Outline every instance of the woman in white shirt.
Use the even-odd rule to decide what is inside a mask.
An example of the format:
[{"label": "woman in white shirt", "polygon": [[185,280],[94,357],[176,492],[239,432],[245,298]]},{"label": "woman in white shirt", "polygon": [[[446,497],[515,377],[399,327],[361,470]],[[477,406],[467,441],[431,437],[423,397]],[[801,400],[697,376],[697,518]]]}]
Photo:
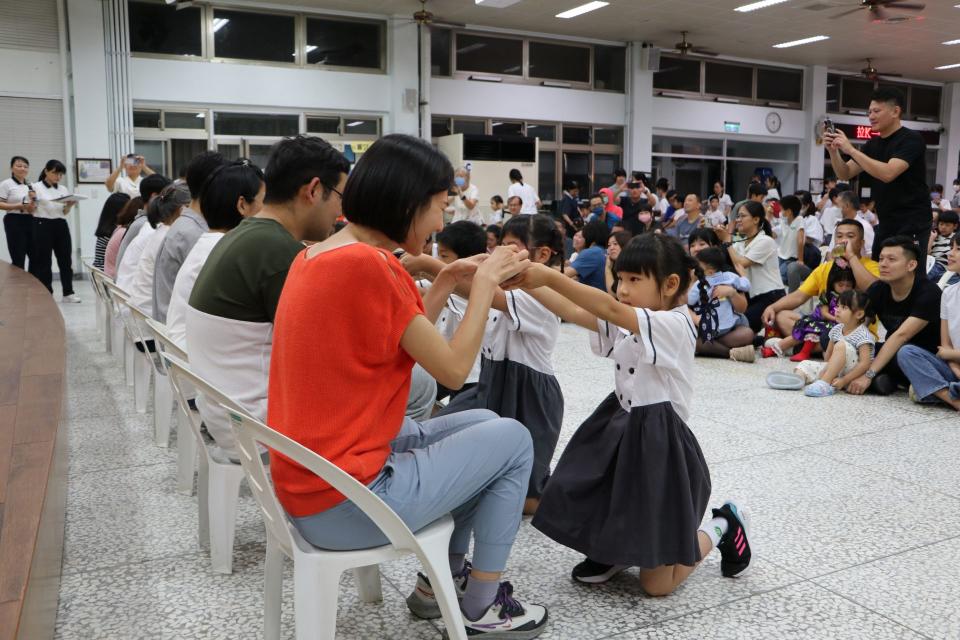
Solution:
[{"label": "woman in white shirt", "polygon": [[524,184],[522,175],[518,169],[511,169],[509,173],[511,184],[508,190],[508,203],[510,197],[516,196],[520,198],[521,202],[520,215],[535,215],[542,204],[536,191],[530,184]]},{"label": "woman in white shirt", "polygon": [[56,256],[62,289],[62,301],[69,303],[79,303],[80,299],[73,291],[72,246],[69,226],[65,216],[69,213],[75,202],[62,203],[56,200],[72,194],[60,183],[66,171],[65,165],[57,160],[49,160],[41,173],[39,181],[32,186],[37,198],[34,214],[30,256],[30,271],[53,294],[51,253]]},{"label": "woman in white shirt", "polygon": [[482,226],[488,223],[479,207],[479,188],[471,181],[469,171],[464,167],[460,167],[455,172],[453,192],[453,197],[454,214],[451,222],[467,220]]},{"label": "woman in white shirt", "polygon": [[21,156],[14,156],[11,160],[11,177],[0,183],[0,209],[6,212],[4,216],[4,228],[11,264],[25,270],[26,260],[29,253],[32,235],[32,215],[36,208],[35,193],[27,181],[29,170],[29,161]]},{"label": "woman in white shirt", "polygon": [[750,294],[745,314],[753,331],[758,332],[762,326],[762,315],[765,308],[785,295],[784,287],[779,270],[778,246],[772,235],[772,231],[763,206],[757,201],[749,201],[742,204],[737,213],[737,227],[744,240],[731,244],[729,230],[722,228],[714,229],[727,249],[731,260],[740,275],[750,280]]},{"label": "woman in white shirt", "polygon": [[781,184],[775,175],[771,175],[766,178],[766,183],[767,193],[762,202],[766,203],[773,200],[779,201],[781,199],[780,190]]},{"label": "woman in white shirt", "polygon": [[723,213],[725,217],[729,218],[730,211],[734,204],[730,196],[726,194],[722,182],[716,181],[713,186],[713,192],[717,197],[719,201],[719,210]]}]

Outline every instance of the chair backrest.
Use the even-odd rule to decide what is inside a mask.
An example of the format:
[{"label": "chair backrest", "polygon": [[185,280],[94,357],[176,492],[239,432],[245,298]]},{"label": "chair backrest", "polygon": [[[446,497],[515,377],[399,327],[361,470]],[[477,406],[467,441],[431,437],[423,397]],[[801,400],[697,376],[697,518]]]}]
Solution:
[{"label": "chair backrest", "polygon": [[129,303],[129,295],[114,282],[110,281],[104,281],[105,290],[109,292],[110,301],[114,310],[114,314],[120,319],[130,340],[136,342],[140,340],[139,331],[131,321],[131,317],[130,313],[124,313],[124,310],[128,310],[132,307]]},{"label": "chair backrest", "polygon": [[363,511],[383,533],[395,548],[400,550],[417,551],[420,547],[414,535],[400,517],[376,495],[350,475],[319,455],[293,440],[272,429],[243,411],[237,411],[228,405],[224,404],[230,416],[235,432],[243,466],[255,498],[264,514],[266,523],[281,544],[291,544],[287,518],[266,475],[258,450],[258,444],[263,445],[276,452],[307,469],[328,483]]},{"label": "chair backrest", "polygon": [[157,372],[161,374],[165,374],[165,367],[158,356],[154,353],[151,353],[146,347],[146,341],[150,338],[150,334],[154,333],[149,327],[148,323],[151,319],[139,309],[135,305],[128,305],[131,317],[131,324],[138,341],[144,346],[144,355],[150,358]]},{"label": "chair backrest", "polygon": [[[158,345],[165,352],[167,352],[188,363],[188,357],[186,352],[178,345],[168,333],[165,325],[151,318],[146,318],[145,323],[149,331],[153,334],[154,338]],[[166,366],[166,361],[162,359],[161,360]]]}]

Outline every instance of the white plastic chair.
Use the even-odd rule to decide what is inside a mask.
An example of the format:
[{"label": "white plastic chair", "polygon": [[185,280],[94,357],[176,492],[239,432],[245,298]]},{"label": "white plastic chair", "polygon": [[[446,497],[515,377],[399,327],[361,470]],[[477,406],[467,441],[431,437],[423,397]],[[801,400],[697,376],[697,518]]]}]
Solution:
[{"label": "white plastic chair", "polygon": [[[129,353],[133,360],[132,364],[135,407],[138,413],[146,413],[148,395],[152,373],[156,366],[153,355],[149,350],[141,326],[142,319],[146,317],[142,312],[129,302],[129,296],[115,286],[114,297],[119,297],[121,309],[120,317],[129,340]],[[172,398],[170,398],[170,405],[172,410]],[[137,346],[142,346],[142,352]]]},{"label": "white plastic chair", "polygon": [[[458,640],[467,638],[448,561],[449,542],[455,525],[449,513],[414,534],[393,510],[361,483],[322,457],[250,416],[225,404],[235,429],[243,467],[255,498],[262,511],[267,531],[267,544],[265,564],[265,598],[264,637],[268,640],[279,640],[280,634],[283,556],[287,556],[294,561],[294,593],[297,640],[331,640],[335,639],[337,606],[340,577],[343,571],[353,568],[361,601],[372,602],[383,599],[377,564],[412,554],[418,557],[435,591],[449,637]],[[283,455],[320,477],[361,509],[389,540],[390,544],[370,549],[351,551],[329,551],[316,548],[303,539],[280,506],[259,455],[258,445],[263,445]]]},{"label": "white plastic chair", "polygon": [[228,396],[191,371],[188,364],[168,351],[163,351],[160,356],[165,360],[167,371],[181,407],[181,412],[188,416],[190,427],[200,452],[198,471],[198,495],[199,539],[202,546],[209,542],[212,568],[215,572],[228,574],[232,572],[232,561],[236,519],[240,484],[244,477],[244,471],[241,465],[228,462],[221,462],[213,457],[201,432],[202,421],[199,413],[189,409],[185,388],[188,384],[198,391],[213,406],[225,405],[243,411]]},{"label": "white plastic chair", "polygon": [[[162,353],[170,353],[184,362],[188,362],[188,355],[171,338],[164,325],[148,317],[145,322],[148,330],[154,337],[159,356],[157,359],[163,370],[162,376],[155,377],[155,386],[162,386],[169,390],[170,398],[176,399],[178,423],[177,434],[177,458],[178,464],[177,491],[192,496],[196,469],[197,449],[198,443],[190,428],[184,428],[184,424],[188,425],[195,410],[190,408],[188,400],[193,394],[184,389],[185,402],[180,402],[176,395],[177,390],[168,370],[167,360],[162,357]],[[169,422],[167,434],[156,434],[166,442],[169,436]],[[162,399],[158,399],[155,393],[155,403],[157,407],[162,406]]]},{"label": "white plastic chair", "polygon": [[95,307],[97,328],[104,340],[104,345],[105,351],[109,353],[112,347],[111,340],[112,314],[110,313],[109,300],[106,296],[101,280],[107,277],[104,271],[92,265],[92,263],[84,261],[82,264],[87,269],[90,274],[92,287],[96,296],[96,303]]},{"label": "white plastic chair", "polygon": [[120,335],[120,340],[114,342],[114,351],[123,363],[126,382],[127,386],[135,386],[135,348],[133,342],[133,336],[129,326],[129,314],[124,311],[129,308],[128,301],[128,294],[112,281],[104,281],[105,289],[109,294],[113,309],[114,321],[114,332]]},{"label": "white plastic chair", "polygon": [[[154,425],[155,445],[165,448],[169,446],[169,434],[175,406],[173,389],[169,383],[165,382],[166,374],[165,366],[157,354],[149,351],[146,347],[147,341],[154,338],[155,330],[148,325],[151,319],[139,309],[130,306],[131,321],[139,341],[145,348],[143,354],[151,368],[152,375],[154,380],[153,390],[154,394]],[[155,339],[153,348],[157,348]]]}]

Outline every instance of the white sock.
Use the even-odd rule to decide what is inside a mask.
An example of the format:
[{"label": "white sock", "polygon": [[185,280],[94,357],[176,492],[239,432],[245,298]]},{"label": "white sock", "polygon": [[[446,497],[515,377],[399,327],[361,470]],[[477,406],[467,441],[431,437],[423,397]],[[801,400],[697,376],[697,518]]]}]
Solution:
[{"label": "white sock", "polygon": [[714,547],[717,547],[722,537],[728,530],[728,523],[726,519],[718,517],[711,520],[699,529],[709,537],[712,542]]}]

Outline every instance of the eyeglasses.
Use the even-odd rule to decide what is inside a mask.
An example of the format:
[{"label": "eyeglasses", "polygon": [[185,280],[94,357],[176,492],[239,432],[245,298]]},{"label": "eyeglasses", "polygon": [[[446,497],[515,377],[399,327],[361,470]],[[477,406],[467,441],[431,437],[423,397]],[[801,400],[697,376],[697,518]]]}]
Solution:
[{"label": "eyeglasses", "polygon": [[338,189],[331,187],[330,186],[330,190],[338,195],[342,202],[343,197],[343,193],[338,190]]}]

